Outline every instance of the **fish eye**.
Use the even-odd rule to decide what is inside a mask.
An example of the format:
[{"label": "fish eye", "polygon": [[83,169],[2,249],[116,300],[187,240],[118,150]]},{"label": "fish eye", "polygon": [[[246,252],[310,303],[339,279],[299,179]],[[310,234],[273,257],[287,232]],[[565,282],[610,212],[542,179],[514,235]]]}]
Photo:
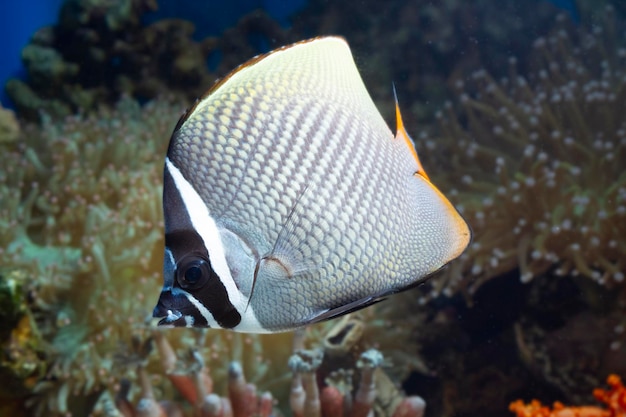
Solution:
[{"label": "fish eye", "polygon": [[206,281],[210,275],[210,265],[204,258],[195,255],[191,256],[187,256],[178,262],[176,270],[177,281],[183,289],[193,289],[202,286]]}]

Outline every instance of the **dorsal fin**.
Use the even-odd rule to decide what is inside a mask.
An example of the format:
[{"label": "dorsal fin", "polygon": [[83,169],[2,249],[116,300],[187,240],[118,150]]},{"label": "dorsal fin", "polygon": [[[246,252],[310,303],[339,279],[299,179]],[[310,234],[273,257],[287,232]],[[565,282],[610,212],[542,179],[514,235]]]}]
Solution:
[{"label": "dorsal fin", "polygon": [[430,181],[428,176],[425,171],[420,161],[417,153],[415,149],[414,145],[405,128],[400,111],[396,89],[394,83],[393,90],[395,103],[396,115],[396,124],[397,130],[395,138],[404,140],[405,143],[411,153],[414,157],[417,164],[417,169],[416,173]]}]

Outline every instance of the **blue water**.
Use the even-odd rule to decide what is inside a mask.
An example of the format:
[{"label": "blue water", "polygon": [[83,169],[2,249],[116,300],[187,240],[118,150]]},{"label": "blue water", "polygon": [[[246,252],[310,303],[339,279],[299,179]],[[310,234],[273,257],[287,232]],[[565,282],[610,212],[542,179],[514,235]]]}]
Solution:
[{"label": "blue water", "polygon": [[306,0],[239,0],[227,2],[221,1],[175,0],[160,0],[159,5],[159,10],[148,15],[146,20],[150,22],[165,17],[175,17],[193,21],[196,27],[196,31],[194,35],[197,39],[202,39],[207,36],[218,35],[225,29],[234,25],[244,15],[256,9],[264,9],[283,26],[287,27],[289,23],[288,17],[306,4]]},{"label": "blue water", "polygon": [[14,1],[6,0],[0,2],[0,43],[2,52],[0,56],[0,84],[2,88],[0,99],[3,105],[8,105],[8,100],[4,92],[4,85],[9,77],[23,77],[23,70],[20,59],[21,50],[28,42],[33,33],[43,26],[53,24],[57,19],[57,14],[63,0],[48,0]]}]

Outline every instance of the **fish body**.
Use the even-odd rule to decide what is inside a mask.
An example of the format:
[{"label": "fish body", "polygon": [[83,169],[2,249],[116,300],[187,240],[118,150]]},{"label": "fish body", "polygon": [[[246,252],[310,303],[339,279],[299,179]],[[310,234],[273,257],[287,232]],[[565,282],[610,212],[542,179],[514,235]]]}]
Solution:
[{"label": "fish body", "polygon": [[374,105],[362,81],[345,40],[327,36],[293,44],[246,63],[219,82],[180,119],[171,139],[165,163],[163,196],[165,225],[164,287],[153,315],[162,318],[159,325],[214,327],[257,333],[285,331],[350,312],[418,283],[461,254],[470,241],[470,231],[465,221],[425,174],[397,111],[398,133],[393,134]]}]

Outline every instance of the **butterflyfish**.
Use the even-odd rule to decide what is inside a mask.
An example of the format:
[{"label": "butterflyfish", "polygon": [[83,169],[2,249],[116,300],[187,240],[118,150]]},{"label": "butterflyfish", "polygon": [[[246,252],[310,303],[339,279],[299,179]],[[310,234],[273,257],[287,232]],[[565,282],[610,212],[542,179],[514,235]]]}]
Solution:
[{"label": "butterflyfish", "polygon": [[397,108],[397,134],[392,133],[366,90],[346,41],[338,37],[320,37],[286,46],[246,62],[217,83],[181,117],[171,137],[165,161],[163,195],[165,231],[164,286],[152,315],[160,320],[158,325],[221,328],[243,332],[266,333],[287,331],[354,311],[418,284],[462,253],[471,239],[468,224],[426,175]]}]

